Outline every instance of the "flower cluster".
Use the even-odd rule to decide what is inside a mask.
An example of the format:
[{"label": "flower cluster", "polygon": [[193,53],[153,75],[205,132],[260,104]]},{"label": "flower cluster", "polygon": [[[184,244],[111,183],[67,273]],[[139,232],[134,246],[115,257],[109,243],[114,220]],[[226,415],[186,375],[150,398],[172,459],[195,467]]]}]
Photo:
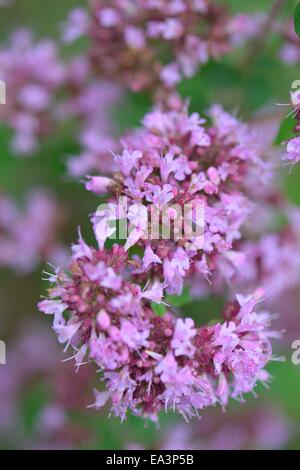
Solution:
[{"label": "flower cluster", "polygon": [[[50,71],[45,82],[55,75],[55,85],[44,88],[49,92],[47,106],[58,85],[63,85],[66,95],[55,107],[56,116],[61,119],[75,117],[79,126],[79,136],[82,152],[68,159],[69,172],[74,178],[85,176],[85,188],[100,197],[101,203],[91,218],[98,248],[87,245],[79,233],[78,244],[73,245],[69,272],[58,268],[49,276],[50,286],[47,298],[38,303],[40,311],[54,316],[53,327],[60,343],[72,348],[77,368],[87,362],[94,362],[102,373],[105,390],[96,393],[95,409],[111,401],[111,412],[123,420],[128,411],[155,420],[161,409],[176,411],[188,419],[203,409],[218,403],[225,407],[229,398],[242,399],[244,393],[253,392],[257,382],[267,382],[269,378],[264,366],[273,358],[270,339],[279,335],[270,328],[271,313],[257,313],[256,307],[265,293],[274,299],[288,288],[287,279],[297,284],[300,258],[292,255],[299,244],[293,226],[272,235],[266,230],[251,237],[247,231],[257,205],[276,208],[277,191],[274,187],[272,164],[266,159],[261,137],[251,126],[241,122],[218,105],[213,105],[208,111],[205,119],[197,113],[189,114],[187,105],[177,93],[176,86],[185,77],[193,77],[200,65],[263,33],[267,15],[237,15],[229,19],[225,9],[210,0],[113,0],[108,4],[102,0],[92,0],[89,11],[74,9],[63,27],[64,41],[71,42],[82,36],[90,38],[89,58],[78,56],[65,68],[60,67],[53,50],[52,59],[42,66]],[[178,318],[170,305],[173,296],[180,296],[186,286],[194,296],[218,291],[232,299],[223,310],[224,321],[198,327],[192,318]],[[151,92],[154,106],[144,117],[140,127],[118,139],[109,113],[124,91],[118,84],[135,92],[146,90]],[[45,121],[42,93],[34,92],[34,102],[28,89],[20,104],[33,107],[32,115],[40,123]],[[289,142],[286,158],[294,163],[300,159],[299,142],[297,137]],[[300,101],[299,94],[293,93],[292,100],[298,123]],[[16,97],[23,86],[22,80],[15,85]],[[254,294],[248,297],[249,287]],[[112,246],[111,239],[119,242]],[[234,297],[234,292],[244,293]],[[33,68],[32,75],[40,68]]]},{"label": "flower cluster", "polygon": [[[142,250],[142,258],[135,253],[133,273],[139,281],[158,277],[167,287],[169,293],[181,294],[184,279],[192,273],[199,272],[206,280],[212,271],[218,271],[220,260],[224,258],[237,268],[242,257],[234,248],[235,242],[241,238],[241,227],[251,214],[253,206],[250,194],[254,184],[265,185],[270,175],[270,168],[258,151],[255,135],[247,125],[242,123],[218,106],[211,107],[209,115],[213,125],[205,127],[205,120],[195,113],[189,116],[184,105],[179,110],[163,111],[158,108],[146,115],[143,121],[143,128],[126,135],[122,140],[124,147],[123,153],[114,157],[118,171],[111,177],[97,176],[89,177],[86,188],[98,194],[110,194],[109,205],[99,207],[94,217],[94,229],[99,246],[103,247],[108,238],[115,235],[115,230],[111,228],[111,222],[127,218],[129,225],[129,234],[125,246],[125,252],[138,245]],[[182,230],[184,213],[198,230]],[[162,212],[161,218],[152,226],[155,211]],[[126,197],[127,213],[120,204],[120,196]],[[161,236],[166,224],[169,229],[168,236]]]},{"label": "flower cluster", "polygon": [[163,286],[157,281],[142,288],[128,279],[125,274],[129,260],[124,249],[116,244],[111,250],[96,249],[87,245],[80,236],[78,244],[73,246],[73,255],[69,274],[59,269],[48,277],[52,285],[49,290],[49,298],[40,302],[39,309],[45,313],[54,315],[53,328],[58,336],[59,341],[73,347],[77,366],[88,360],[94,361],[102,372],[106,390],[96,393],[95,407],[100,408],[110,399],[114,414],[124,419],[128,408],[136,414],[155,420],[160,409],[174,409],[188,419],[204,408],[220,403],[225,407],[230,397],[240,398],[246,393],[252,391],[258,381],[267,382],[270,378],[264,367],[272,357],[270,338],[277,335],[269,329],[270,316],[267,312],[258,313],[254,310],[261,297],[261,291],[249,297],[237,296],[237,300],[227,305],[224,310],[225,321],[211,326],[196,327],[192,318],[177,319],[170,310],[163,316],[156,316],[151,308],[151,302],[161,304],[163,296]]},{"label": "flower cluster", "polygon": [[239,47],[245,44],[247,41],[252,40],[260,33],[264,24],[266,20],[266,14],[259,11],[251,14],[247,13],[239,13],[231,17],[228,22],[228,31],[230,38],[231,44],[235,47]]},{"label": "flower cluster", "polygon": [[163,0],[146,1],[142,0],[112,0],[109,5],[104,0],[96,0],[91,2],[91,15],[80,9],[73,10],[65,24],[63,37],[67,41],[72,41],[83,35],[88,35],[91,40],[91,48],[90,55],[92,63],[102,76],[108,77],[119,80],[133,91],[148,89],[156,90],[162,86],[165,90],[174,88],[184,77],[190,77],[194,75],[200,65],[206,63],[210,57],[216,58],[230,50],[229,39],[227,32],[227,11],[211,0],[179,0],[167,2]]},{"label": "flower cluster", "polygon": [[300,60],[300,40],[298,35],[296,34],[293,20],[283,21],[279,21],[275,18],[271,18],[265,11],[258,10],[253,13],[239,13],[230,17],[227,23],[227,32],[230,39],[230,43],[233,48],[244,46],[245,44],[249,45],[251,41],[263,34],[266,28],[270,29],[270,34],[275,35],[279,45],[278,54],[279,59],[286,65],[289,66],[297,65]]},{"label": "flower cluster", "polygon": [[38,145],[39,138],[48,134],[53,124],[52,108],[54,96],[64,80],[65,67],[58,58],[55,42],[48,40],[34,43],[30,30],[20,30],[11,36],[9,45],[0,47],[0,60],[1,78],[9,88],[6,94],[6,104],[0,106],[0,118],[14,130],[14,134],[12,142],[12,148],[15,153],[25,155],[35,151]]},{"label": "flower cluster", "polygon": [[19,272],[28,272],[35,268],[42,260],[64,263],[66,256],[65,248],[56,241],[56,232],[60,222],[61,207],[59,210],[56,202],[50,194],[43,190],[37,190],[30,192],[25,202],[23,210],[18,207],[13,199],[4,196],[0,196],[0,266],[7,267]]}]

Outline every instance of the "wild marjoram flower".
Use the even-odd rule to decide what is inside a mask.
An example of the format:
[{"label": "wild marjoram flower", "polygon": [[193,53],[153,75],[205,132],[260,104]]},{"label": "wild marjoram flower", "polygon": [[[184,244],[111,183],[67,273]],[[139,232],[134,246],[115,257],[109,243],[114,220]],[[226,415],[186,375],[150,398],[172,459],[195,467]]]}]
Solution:
[{"label": "wild marjoram flower", "polygon": [[[197,272],[205,278],[218,269],[224,259],[238,269],[243,256],[234,249],[235,242],[241,238],[240,228],[252,213],[253,205],[249,191],[250,181],[263,185],[268,178],[269,168],[257,152],[254,133],[247,126],[225,112],[218,106],[213,106],[209,114],[213,125],[205,127],[205,120],[195,113],[189,116],[185,104],[180,110],[162,112],[158,107],[144,117],[142,128],[127,135],[122,139],[124,150],[122,154],[114,156],[117,170],[111,177],[93,176],[88,178],[85,188],[98,194],[109,193],[108,205],[99,207],[93,218],[95,235],[100,248],[104,247],[106,240],[110,237],[116,239],[116,227],[112,228],[112,222],[128,218],[129,235],[125,245],[125,252],[138,245],[142,253],[132,255],[132,273],[137,283],[158,278],[167,288],[167,293],[181,294],[184,279]],[[190,218],[195,225],[202,224],[202,233],[192,231],[178,235],[181,217],[186,207],[190,207]],[[161,219],[157,223],[157,234],[148,224],[156,209],[166,214],[163,222],[169,221],[171,226],[167,236],[161,237]],[[125,215],[119,203],[121,195],[126,197],[127,211]],[[201,205],[204,211],[204,220],[197,220],[197,209]]]},{"label": "wild marjoram flower", "polygon": [[59,269],[48,277],[51,285],[48,299],[39,302],[39,310],[54,316],[53,328],[60,342],[73,348],[77,366],[93,360],[100,369],[106,390],[96,393],[95,408],[101,408],[107,401],[111,400],[111,412],[123,420],[129,408],[135,414],[155,420],[160,409],[177,411],[187,420],[204,408],[219,403],[224,407],[230,398],[243,399],[243,394],[253,390],[257,382],[268,383],[269,376],[264,367],[272,356],[270,339],[275,334],[269,330],[270,315],[265,312],[259,314],[254,311],[262,293],[258,291],[248,298],[240,296],[224,310],[226,321],[209,326],[196,327],[191,318],[179,319],[169,310],[162,317],[154,314],[150,302],[162,303],[163,287],[158,281],[143,288],[124,275],[130,261],[123,247],[116,245],[110,250],[93,248],[87,245],[80,236],[78,244],[73,246],[73,255],[69,274]]},{"label": "wild marjoram flower", "polygon": [[229,37],[227,26],[228,19],[225,8],[210,0],[181,0],[166,2],[162,0],[149,1],[139,0],[113,0],[108,4],[102,0],[91,0],[90,5],[90,13],[80,9],[73,10],[64,26],[63,36],[66,42],[70,42],[86,34],[91,40],[91,48],[90,55],[92,63],[102,76],[111,78],[120,82],[135,92],[147,89],[155,91],[162,87],[165,93],[173,88],[185,77],[190,77],[195,74],[199,66],[207,62],[210,57],[216,58],[230,50]]},{"label": "wild marjoram flower", "polygon": [[[152,90],[156,105],[144,118],[140,129],[130,132],[121,139],[123,151],[116,150],[104,171],[95,176],[87,176],[86,189],[98,195],[107,195],[107,204],[100,206],[91,218],[98,247],[88,246],[79,234],[79,243],[74,245],[69,273],[59,268],[49,275],[50,287],[48,297],[39,303],[40,311],[54,316],[53,328],[66,351],[72,347],[77,368],[90,360],[99,366],[106,389],[96,393],[94,406],[97,410],[110,401],[112,412],[123,420],[128,410],[156,421],[161,409],[176,411],[188,419],[206,407],[220,403],[224,408],[230,397],[243,400],[243,393],[253,392],[257,382],[268,383],[269,376],[264,367],[272,357],[270,338],[278,335],[269,329],[271,316],[268,312],[257,313],[256,306],[263,296],[263,289],[258,289],[249,297],[239,295],[224,308],[224,322],[198,327],[191,318],[178,318],[164,299],[164,293],[179,295],[196,273],[207,281],[212,273],[223,274],[225,260],[235,270],[239,270],[245,256],[235,248],[242,238],[241,229],[252,213],[258,184],[264,187],[270,176],[270,167],[261,156],[256,136],[247,125],[240,122],[216,104],[209,111],[210,125],[196,113],[189,115],[186,105],[174,91],[182,77],[194,75],[200,64],[228,50],[230,29],[222,10],[209,0],[163,1],[113,0],[107,8],[102,0],[91,2],[91,16],[78,9],[73,12],[65,26],[64,37],[68,41],[87,34],[91,39],[90,65],[104,77],[118,80],[133,91]],[[158,218],[158,232],[148,237],[148,213],[156,209],[175,223],[188,204],[191,226],[198,225],[197,208],[200,204],[204,211],[201,237],[191,231],[178,236],[173,224],[167,237],[160,237],[163,216]],[[114,238],[125,218],[129,225],[129,235],[124,246],[115,243],[109,250],[109,238]],[[164,304],[165,314],[156,314],[155,304]],[[96,130],[91,138],[94,144],[100,118],[96,112]],[[122,196],[126,198],[128,212],[119,203]],[[91,113],[82,112],[87,121],[94,116],[94,107]],[[83,106],[94,101],[88,97]],[[199,30],[199,20],[204,24]]]},{"label": "wild marjoram flower", "polygon": [[[88,361],[94,361],[101,370],[106,389],[96,393],[95,407],[100,408],[110,399],[112,412],[123,420],[129,408],[134,413],[157,421],[158,411],[173,409],[188,419],[204,408],[219,403],[224,407],[230,397],[242,399],[244,393],[253,391],[257,381],[268,382],[269,376],[264,367],[272,357],[270,338],[278,335],[269,330],[270,315],[265,312],[259,314],[254,310],[264,294],[261,289],[248,297],[239,296],[224,309],[224,323],[198,327],[191,318],[177,319],[168,304],[164,316],[154,314],[153,304],[163,304],[164,288],[170,293],[180,293],[186,276],[196,270],[207,277],[210,271],[217,268],[214,261],[223,254],[237,264],[239,256],[232,248],[235,240],[240,238],[240,227],[248,217],[251,209],[251,202],[247,195],[247,181],[255,172],[265,180],[263,174],[269,170],[252,147],[253,136],[248,128],[216,106],[211,109],[212,127],[204,127],[205,121],[196,114],[189,116],[184,105],[181,110],[164,112],[157,109],[145,116],[142,128],[123,138],[124,152],[114,157],[119,171],[110,177],[97,176],[88,178],[87,188],[98,194],[109,191],[111,195],[106,210],[96,212],[92,219],[98,248],[87,246],[80,234],[78,244],[73,246],[73,254],[69,274],[58,268],[49,278],[51,285],[48,298],[39,303],[40,311],[54,315],[53,326],[59,341],[74,349],[74,357],[78,367]],[[189,202],[193,205],[199,199],[205,206],[204,245],[190,250],[186,239],[144,240],[137,228],[138,218],[132,209],[136,202],[160,206],[172,200],[179,205]],[[114,230],[109,225],[113,208],[120,194],[125,194],[130,202],[129,213],[132,229],[125,246],[116,244],[109,250],[105,241]],[[130,252],[133,245],[139,245],[142,250],[142,258]]]}]

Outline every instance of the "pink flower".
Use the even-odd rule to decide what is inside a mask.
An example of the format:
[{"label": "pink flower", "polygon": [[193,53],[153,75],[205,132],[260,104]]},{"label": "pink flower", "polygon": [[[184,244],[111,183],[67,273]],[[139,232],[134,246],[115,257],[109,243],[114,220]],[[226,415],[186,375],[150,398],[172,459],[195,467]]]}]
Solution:
[{"label": "pink flower", "polygon": [[85,242],[82,237],[80,229],[78,230],[79,234],[79,239],[78,244],[73,244],[72,247],[72,251],[74,259],[80,258],[85,256],[86,257],[91,260],[92,256],[92,251],[88,245]]},{"label": "pink flower", "polygon": [[288,141],[287,147],[287,151],[282,158],[283,160],[287,160],[292,165],[294,165],[298,163],[300,159],[300,136],[298,136]]},{"label": "pink flower", "polygon": [[299,62],[300,56],[299,39],[295,31],[294,22],[291,17],[285,21],[278,23],[276,22],[274,26],[274,32],[280,37],[281,41],[281,46],[279,50],[279,58],[283,61],[284,65],[289,66],[293,66]]},{"label": "pink flower", "polygon": [[145,251],[143,259],[143,265],[145,270],[147,270],[152,263],[156,263],[161,264],[162,262],[160,258],[154,253],[150,245],[147,245]]},{"label": "pink flower", "polygon": [[119,22],[120,18],[118,13],[116,9],[110,8],[105,8],[97,14],[100,23],[105,27],[112,27],[116,26]]},{"label": "pink flower", "polygon": [[106,288],[109,288],[113,290],[117,290],[117,291],[121,288],[122,282],[122,278],[116,274],[114,270],[111,268],[107,268],[106,271],[105,277],[101,281],[101,285]]},{"label": "pink flower", "polygon": [[95,389],[94,391],[95,395],[95,402],[91,405],[88,407],[93,407],[97,410],[103,407],[109,399],[111,394],[107,391],[103,392],[100,392]]},{"label": "pink flower", "polygon": [[45,110],[48,106],[50,101],[50,94],[47,89],[39,85],[33,84],[28,84],[23,87],[18,96],[18,102],[30,111],[35,112],[41,112]]},{"label": "pink flower", "polygon": [[168,287],[168,292],[171,293],[178,294],[182,291],[183,280],[190,266],[190,261],[183,248],[179,247],[173,255],[170,261],[167,257],[163,262],[163,268],[164,278],[165,282]]},{"label": "pink flower", "polygon": [[77,9],[72,10],[67,20],[63,26],[63,40],[66,42],[72,42],[84,35],[88,32],[89,20],[88,15],[85,10],[80,8],[75,8]]},{"label": "pink flower", "polygon": [[233,45],[241,46],[247,41],[251,40],[253,38],[260,32],[263,25],[266,20],[265,13],[261,12],[255,12],[257,13],[249,14],[239,13],[232,17],[227,27],[230,34]]},{"label": "pink flower", "polygon": [[164,23],[162,27],[162,34],[163,38],[167,40],[178,39],[182,35],[184,31],[184,27],[181,21],[177,20],[173,18],[168,18]]},{"label": "pink flower", "polygon": [[111,203],[106,206],[99,206],[99,207],[93,218],[94,231],[99,247],[103,248],[105,241],[116,232],[116,227],[115,222],[117,219],[117,206]]},{"label": "pink flower", "polygon": [[134,350],[140,347],[140,346],[144,346],[147,347],[147,341],[146,341],[149,335],[149,330],[138,331],[138,330],[135,326],[135,325],[128,321],[123,321],[121,325],[120,333],[120,337],[129,348]]},{"label": "pink flower", "polygon": [[[99,71],[101,75],[118,80],[134,91],[146,89],[162,94],[168,87],[166,99],[171,94],[177,83],[181,81],[183,76],[191,76],[195,74],[199,66],[206,62],[210,56],[217,57],[222,55],[230,50],[230,35],[228,28],[229,19],[224,9],[203,0],[191,1],[187,4],[181,0],[169,2],[154,1],[146,2],[140,1],[128,4],[117,0],[112,0],[108,6],[101,2],[97,2],[92,5],[89,20],[89,27],[86,32],[91,44],[90,51],[91,62],[96,65],[95,69]],[[73,13],[72,17],[67,26],[65,36],[75,38],[86,28],[85,18]],[[169,64],[165,65],[166,52],[170,60]],[[195,27],[202,24],[202,28]]]},{"label": "pink flower", "polygon": [[142,49],[146,46],[146,41],[143,32],[140,28],[130,26],[125,29],[124,34],[125,41],[127,45],[131,48],[136,49]]},{"label": "pink flower", "polygon": [[85,185],[86,189],[93,192],[97,194],[103,194],[107,192],[109,188],[109,186],[114,182],[111,178],[99,176],[87,176],[88,180],[88,181]]},{"label": "pink flower", "polygon": [[142,157],[142,152],[138,151],[129,152],[128,150],[124,150],[122,154],[122,156],[117,156],[116,158],[117,162],[120,167],[120,169],[125,176],[129,176],[131,170],[136,166],[138,162]]},{"label": "pink flower", "polygon": [[68,346],[74,336],[77,332],[80,327],[80,326],[79,322],[75,324],[70,324],[66,325],[58,324],[54,324],[53,328],[57,335],[58,339],[59,342],[63,344],[63,343],[67,342],[67,346]]},{"label": "pink flower", "polygon": [[142,292],[140,297],[143,298],[147,299],[155,303],[159,304],[162,302],[163,296],[163,287],[159,282],[155,282],[151,287],[152,288],[148,288]]},{"label": "pink flower", "polygon": [[59,316],[67,309],[67,304],[62,303],[61,300],[57,300],[53,299],[47,300],[47,299],[40,302],[39,302],[38,306],[40,310],[47,314],[53,314]]},{"label": "pink flower", "polygon": [[196,331],[194,327],[194,322],[191,318],[184,319],[186,320],[180,319],[177,320],[175,330],[171,344],[171,346],[174,350],[175,356],[179,356],[183,355],[191,357],[194,353],[195,349],[192,345],[190,340],[196,335]]},{"label": "pink flower", "polygon": [[184,155],[180,155],[179,157],[174,160],[174,155],[170,153],[167,153],[161,162],[160,166],[160,170],[163,181],[167,181],[171,173],[174,173],[175,178],[179,181],[185,180],[187,175],[190,175],[192,172],[189,163],[187,159]]},{"label": "pink flower", "polygon": [[146,197],[147,201],[152,202],[153,204],[161,207],[171,201],[174,197],[173,189],[171,185],[167,184],[163,185],[162,189],[161,187],[157,185],[153,185],[148,183],[147,186],[148,189],[146,193]]},{"label": "pink flower", "polygon": [[106,330],[108,329],[111,323],[110,317],[109,316],[107,312],[103,309],[101,309],[97,316],[97,323],[100,327],[101,329]]},{"label": "pink flower", "polygon": [[160,78],[166,86],[171,88],[181,81],[181,77],[178,64],[176,63],[172,63],[163,67],[163,68],[160,73]]}]

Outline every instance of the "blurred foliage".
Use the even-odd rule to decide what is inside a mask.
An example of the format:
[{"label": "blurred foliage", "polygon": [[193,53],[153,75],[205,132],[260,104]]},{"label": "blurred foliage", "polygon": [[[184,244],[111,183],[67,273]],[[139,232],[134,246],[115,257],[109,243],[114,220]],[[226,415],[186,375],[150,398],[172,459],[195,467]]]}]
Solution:
[{"label": "blurred foliage", "polygon": [[295,31],[300,38],[300,2],[299,2],[296,7],[294,14],[294,23]]}]

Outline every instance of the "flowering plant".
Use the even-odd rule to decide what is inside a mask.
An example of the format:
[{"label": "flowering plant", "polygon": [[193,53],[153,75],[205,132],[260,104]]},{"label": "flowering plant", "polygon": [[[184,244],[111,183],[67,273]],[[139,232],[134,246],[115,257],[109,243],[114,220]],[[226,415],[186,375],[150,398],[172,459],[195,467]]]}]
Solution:
[{"label": "flowering plant", "polygon": [[[255,12],[252,1],[242,6],[216,0],[92,0],[71,10],[67,2],[54,1],[48,18],[38,9],[36,26],[19,27],[19,18],[26,18],[26,8],[11,1],[0,1],[4,41],[0,48],[0,139],[2,151],[0,162],[0,294],[4,312],[0,331],[7,346],[20,318],[37,309],[44,314],[27,323],[29,329],[52,320],[52,332],[63,350],[63,367],[54,368],[59,361],[55,347],[22,330],[14,344],[24,341],[24,357],[18,366],[15,352],[11,369],[3,375],[0,391],[10,399],[5,417],[10,424],[10,435],[28,436],[22,445],[44,445],[49,435],[49,446],[85,445],[91,433],[98,447],[150,447],[150,441],[139,443],[140,435],[122,435],[136,425],[142,436],[143,418],[166,427],[152,442],[154,448],[176,445],[185,433],[184,447],[281,446],[295,430],[284,411],[293,405],[293,385],[289,386],[287,403],[281,403],[282,415],[276,410],[279,387],[296,379],[293,360],[277,366],[298,342],[300,261],[298,167],[300,156],[300,87],[296,69],[300,56],[300,6],[296,8],[293,23],[291,7],[283,0],[274,0],[270,6]],[[251,395],[265,397],[271,404],[265,411],[261,403],[252,408]],[[85,417],[98,430],[98,419],[103,421],[100,432],[84,432]],[[288,113],[275,102],[285,100],[291,88]],[[234,400],[238,411],[221,418],[222,411],[230,410]],[[38,361],[26,368],[27,350]],[[180,424],[170,431],[170,411]],[[44,383],[33,398],[35,383]],[[107,414],[118,418],[106,423]],[[201,426],[193,417],[203,417]],[[40,286],[41,270],[45,287]],[[79,370],[79,380],[71,378]]]}]

